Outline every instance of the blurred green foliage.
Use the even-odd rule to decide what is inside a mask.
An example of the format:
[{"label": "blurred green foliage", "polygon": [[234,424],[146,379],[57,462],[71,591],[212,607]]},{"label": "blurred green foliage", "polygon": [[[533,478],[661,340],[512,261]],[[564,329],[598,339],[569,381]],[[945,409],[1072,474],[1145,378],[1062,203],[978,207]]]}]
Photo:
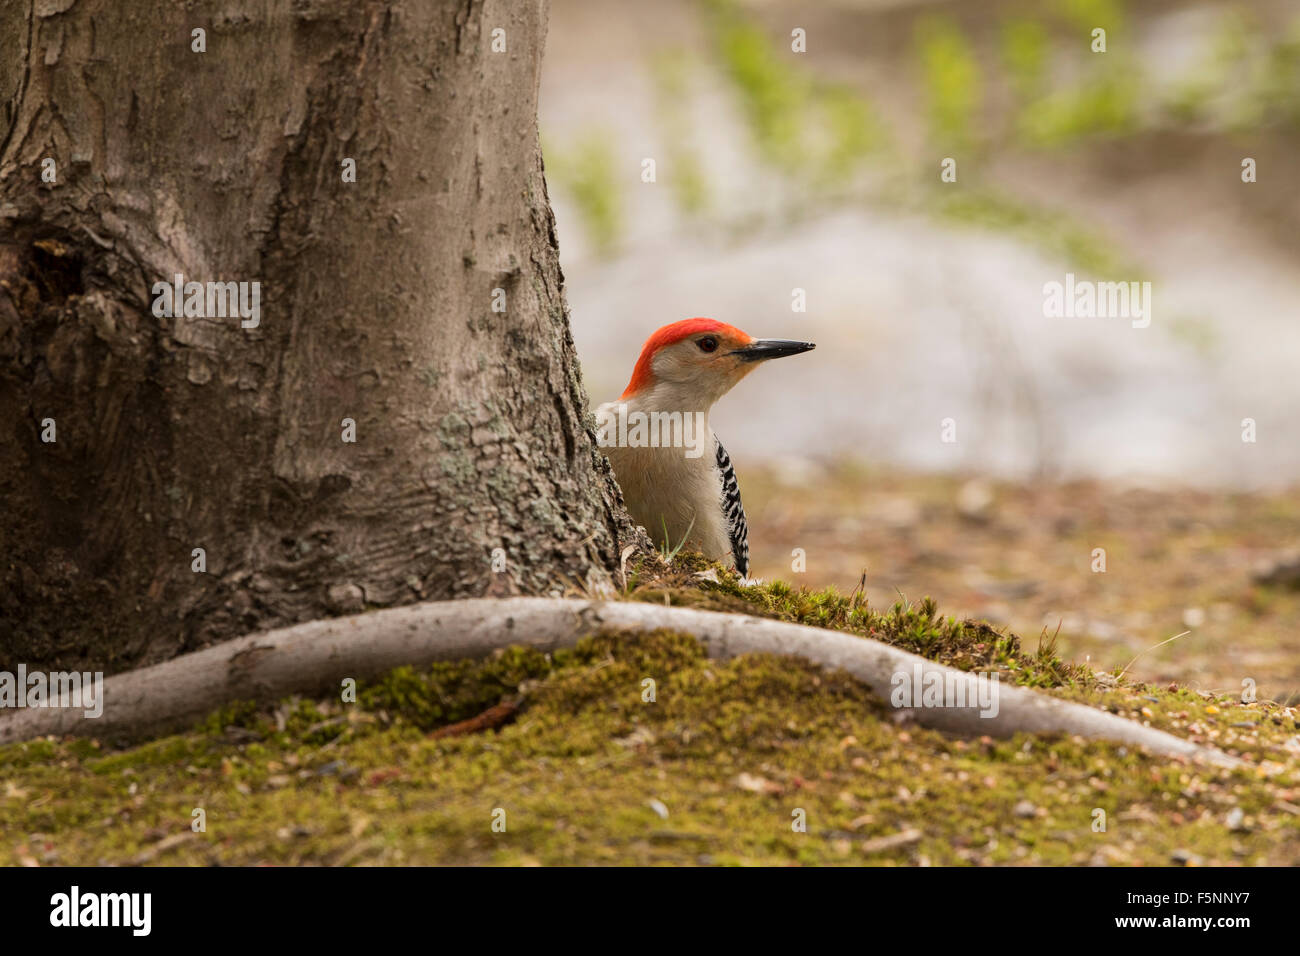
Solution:
[{"label": "blurred green foliage", "polygon": [[940,191],[933,208],[939,215],[952,222],[989,228],[1015,236],[1071,263],[1081,272],[1099,275],[1115,275],[1129,270],[1129,262],[1113,244],[1077,223],[1065,211],[1037,206],[991,190],[974,188],[970,189]]},{"label": "blurred green foliage", "polygon": [[865,159],[883,148],[888,140],[888,133],[873,106],[855,90],[848,86],[828,84],[821,88],[818,100],[827,133],[827,145],[820,164],[821,174],[824,181],[835,183],[846,180]]},{"label": "blurred green foliage", "polygon": [[696,216],[706,211],[710,203],[707,178],[697,152],[692,146],[695,140],[689,116],[690,88],[690,62],[681,51],[663,51],[651,59],[651,70],[655,91],[655,108],[666,149],[664,174],[681,211],[688,216]]},{"label": "blurred green foliage", "polygon": [[[866,92],[851,83],[827,80],[806,66],[784,36],[767,30],[734,0],[702,0],[720,68],[730,81],[758,156],[812,200],[851,197],[925,207],[945,218],[1018,234],[1097,267],[1117,256],[1083,227],[1062,222],[1062,212],[1041,210],[962,180],[957,189],[936,193],[916,187],[918,169],[928,178],[936,154],[958,156],[994,144],[1034,150],[1066,150],[1090,139],[1131,137],[1151,128],[1237,129],[1300,128],[1300,17],[1281,33],[1239,8],[1223,13],[1196,68],[1161,82],[1142,68],[1123,0],[1053,0],[1004,18],[993,33],[992,48],[984,51],[956,18],[924,13],[915,21],[909,53],[922,102],[927,144],[924,161],[898,150],[899,138]],[[658,54],[650,63],[656,118],[664,144],[661,172],[684,216],[697,217],[711,208],[710,181],[691,122],[693,71],[701,66],[681,50]],[[572,194],[596,250],[609,253],[617,244],[623,218],[610,134],[591,130],[564,152],[546,151],[553,178]],[[1092,52],[1092,31],[1099,27],[1107,31],[1107,53]],[[746,235],[757,224],[747,220],[737,231]]]},{"label": "blurred green foliage", "polygon": [[774,46],[763,31],[737,14],[732,3],[716,2],[709,5],[713,9],[719,51],[725,68],[740,94],[742,106],[757,146],[767,161],[791,171],[798,171],[805,158],[802,133],[808,105],[813,94],[811,79],[778,57]]},{"label": "blurred green foliage", "polygon": [[1251,92],[1259,123],[1269,125],[1276,124],[1300,130],[1300,16],[1290,23],[1288,30],[1266,53],[1262,60],[1256,82]]},{"label": "blurred green foliage", "polygon": [[1050,52],[1050,37],[1045,27],[1036,20],[1019,18],[1006,21],[1002,24],[1001,37],[1001,51],[1003,64],[1016,97],[1022,103],[1035,99],[1046,84],[1046,65]]},{"label": "blurred green foliage", "polygon": [[[1063,88],[1052,88],[1046,65],[1059,50],[1043,21],[1026,18],[1009,19],[1002,28],[1002,61],[1016,98],[1017,112],[1011,124],[1019,141],[1030,147],[1062,147],[1087,137],[1120,135],[1134,130],[1138,124],[1138,106],[1143,93],[1144,79],[1130,50],[1111,48],[1115,33],[1124,34],[1124,12],[1120,0],[1058,0],[1057,9],[1078,39],[1073,57],[1086,57],[1083,80]],[[1094,52],[1092,30],[1099,28],[1106,31],[1107,53]]]},{"label": "blurred green foliage", "polygon": [[1113,32],[1120,31],[1124,26],[1125,20],[1122,0],[1058,0],[1057,7],[1070,24],[1084,32],[1091,42],[1091,30],[1095,28],[1106,29],[1108,36]]},{"label": "blurred green foliage", "polygon": [[623,213],[618,185],[617,164],[613,148],[614,136],[606,129],[590,129],[578,138],[568,150],[561,150],[553,144],[543,144],[549,177],[571,195],[582,219],[585,231],[599,255],[610,255],[617,246],[623,226]]},{"label": "blurred green foliage", "polygon": [[718,52],[738,94],[753,138],[764,160],[815,187],[835,186],[849,179],[867,158],[884,147],[889,139],[888,131],[868,98],[848,85],[815,79],[791,61],[795,55],[747,20],[731,0],[710,0],[707,5],[711,11]]},{"label": "blurred green foliage", "polygon": [[921,19],[916,28],[916,53],[926,96],[928,116],[933,139],[944,144],[945,152],[955,152],[974,143],[982,101],[982,82],[980,66],[972,45],[957,25],[947,18],[932,16]]},{"label": "blurred green foliage", "polygon": [[1086,137],[1105,135],[1119,135],[1136,130],[1140,85],[1136,68],[1121,66],[1117,70],[1113,62],[1105,67],[1090,71],[1090,81],[1076,87],[1052,93],[1024,107],[1018,125],[1018,132],[1026,144],[1032,146],[1057,147],[1068,145]]}]

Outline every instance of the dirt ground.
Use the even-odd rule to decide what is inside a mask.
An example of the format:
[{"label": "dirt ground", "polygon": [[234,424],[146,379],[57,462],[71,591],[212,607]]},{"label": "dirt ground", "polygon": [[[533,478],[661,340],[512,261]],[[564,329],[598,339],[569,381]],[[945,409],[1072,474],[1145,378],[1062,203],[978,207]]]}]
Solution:
[{"label": "dirt ground", "polygon": [[[1031,648],[1038,634],[1059,632],[1059,654],[1104,670],[1129,666],[1132,677],[1231,693],[1253,679],[1259,698],[1289,701],[1300,696],[1300,593],[1276,567],[1300,541],[1300,495],[1122,488],[1099,482],[1016,484],[877,471],[849,465],[825,467],[804,463],[741,470],[755,576],[852,590],[866,571],[866,593],[875,606],[932,595],[947,615],[980,617],[1017,632]],[[795,571],[795,548],[805,551],[806,571]],[[1154,646],[1183,632],[1191,632],[1160,648]],[[1104,549],[1104,573],[1099,560],[1093,550]]]}]

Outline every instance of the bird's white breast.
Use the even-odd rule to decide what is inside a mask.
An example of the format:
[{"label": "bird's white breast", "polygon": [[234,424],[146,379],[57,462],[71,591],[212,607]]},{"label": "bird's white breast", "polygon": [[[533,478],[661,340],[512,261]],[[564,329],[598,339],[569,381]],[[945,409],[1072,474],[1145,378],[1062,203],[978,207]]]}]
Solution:
[{"label": "bird's white breast", "polygon": [[[685,447],[635,447],[613,444],[601,448],[610,460],[630,514],[658,544],[672,550],[684,542],[687,549],[698,550],[711,559],[730,564],[731,546],[720,504],[722,487],[715,452],[715,438],[705,418],[701,443],[704,454],[689,458]],[[597,417],[617,414],[618,403],[608,403],[597,410]],[[626,403],[631,411],[639,410],[631,403]]]}]

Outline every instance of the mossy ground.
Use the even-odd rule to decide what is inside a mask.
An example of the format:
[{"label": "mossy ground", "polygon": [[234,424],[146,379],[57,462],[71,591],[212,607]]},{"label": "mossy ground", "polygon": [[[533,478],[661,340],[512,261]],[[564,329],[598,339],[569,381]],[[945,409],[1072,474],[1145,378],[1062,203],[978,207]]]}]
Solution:
[{"label": "mossy ground", "polygon": [[[486,661],[446,663],[419,674],[405,668],[363,689],[356,704],[291,699],[272,711],[234,705],[191,731],[111,753],[88,740],[41,740],[0,749],[1,864],[638,864],[1285,863],[1300,853],[1300,800],[1287,746],[1296,733],[1293,712],[1269,703],[1240,704],[1181,689],[1134,686],[1059,661],[1049,644],[1027,653],[1016,638],[979,623],[943,620],[929,603],[877,612],[856,595],[769,585],[744,589],[723,572],[716,583],[695,579],[699,560],[680,555],[672,572],[634,572],[627,597],[758,613],[867,634],[966,669],[997,669],[1008,680],[1039,687],[1205,740],[1248,758],[1249,768],[1231,772],[1156,758],[1125,748],[1074,739],[965,740],[902,724],[856,680],[797,661],[766,656],[710,661],[690,635],[658,632],[631,639],[596,635],[553,657],[514,648]],[[505,700],[519,705],[511,721],[494,730],[437,735]],[[190,829],[194,809],[205,813],[205,832]],[[655,701],[644,700],[647,677],[655,682]],[[492,829],[504,810],[504,833]]]}]

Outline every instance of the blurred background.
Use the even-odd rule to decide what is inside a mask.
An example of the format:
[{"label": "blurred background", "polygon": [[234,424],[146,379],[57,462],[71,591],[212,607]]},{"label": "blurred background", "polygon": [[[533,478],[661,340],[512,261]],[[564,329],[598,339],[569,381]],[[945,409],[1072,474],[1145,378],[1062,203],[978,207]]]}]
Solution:
[{"label": "blurred background", "polygon": [[[801,0],[552,0],[539,119],[576,343],[593,405],[621,393],[645,336],[668,321],[704,314],[763,336],[813,339],[818,351],[758,371],[719,404],[712,423],[738,465],[757,576],[852,589],[866,572],[866,594],[875,605],[932,594],[946,614],[980,616],[1015,630],[1031,649],[1044,632],[1065,655],[1108,669],[1132,663],[1130,675],[1226,691],[1252,679],[1264,698],[1300,698],[1300,368],[1300,13],[1296,0],[1209,2],[1090,0]],[[1043,286],[1069,273],[1101,282],[1151,282],[1152,324],[1135,329],[1127,318],[1045,318]],[[940,182],[941,161],[955,158],[957,182]],[[1258,182],[1241,181],[1245,157],[1255,160]],[[955,421],[956,442],[941,441],[942,420]],[[642,182],[644,159],[655,160],[655,182]],[[1243,441],[1243,419],[1253,419],[1256,441]],[[1096,28],[1105,29],[1105,53],[1093,51]]]}]

